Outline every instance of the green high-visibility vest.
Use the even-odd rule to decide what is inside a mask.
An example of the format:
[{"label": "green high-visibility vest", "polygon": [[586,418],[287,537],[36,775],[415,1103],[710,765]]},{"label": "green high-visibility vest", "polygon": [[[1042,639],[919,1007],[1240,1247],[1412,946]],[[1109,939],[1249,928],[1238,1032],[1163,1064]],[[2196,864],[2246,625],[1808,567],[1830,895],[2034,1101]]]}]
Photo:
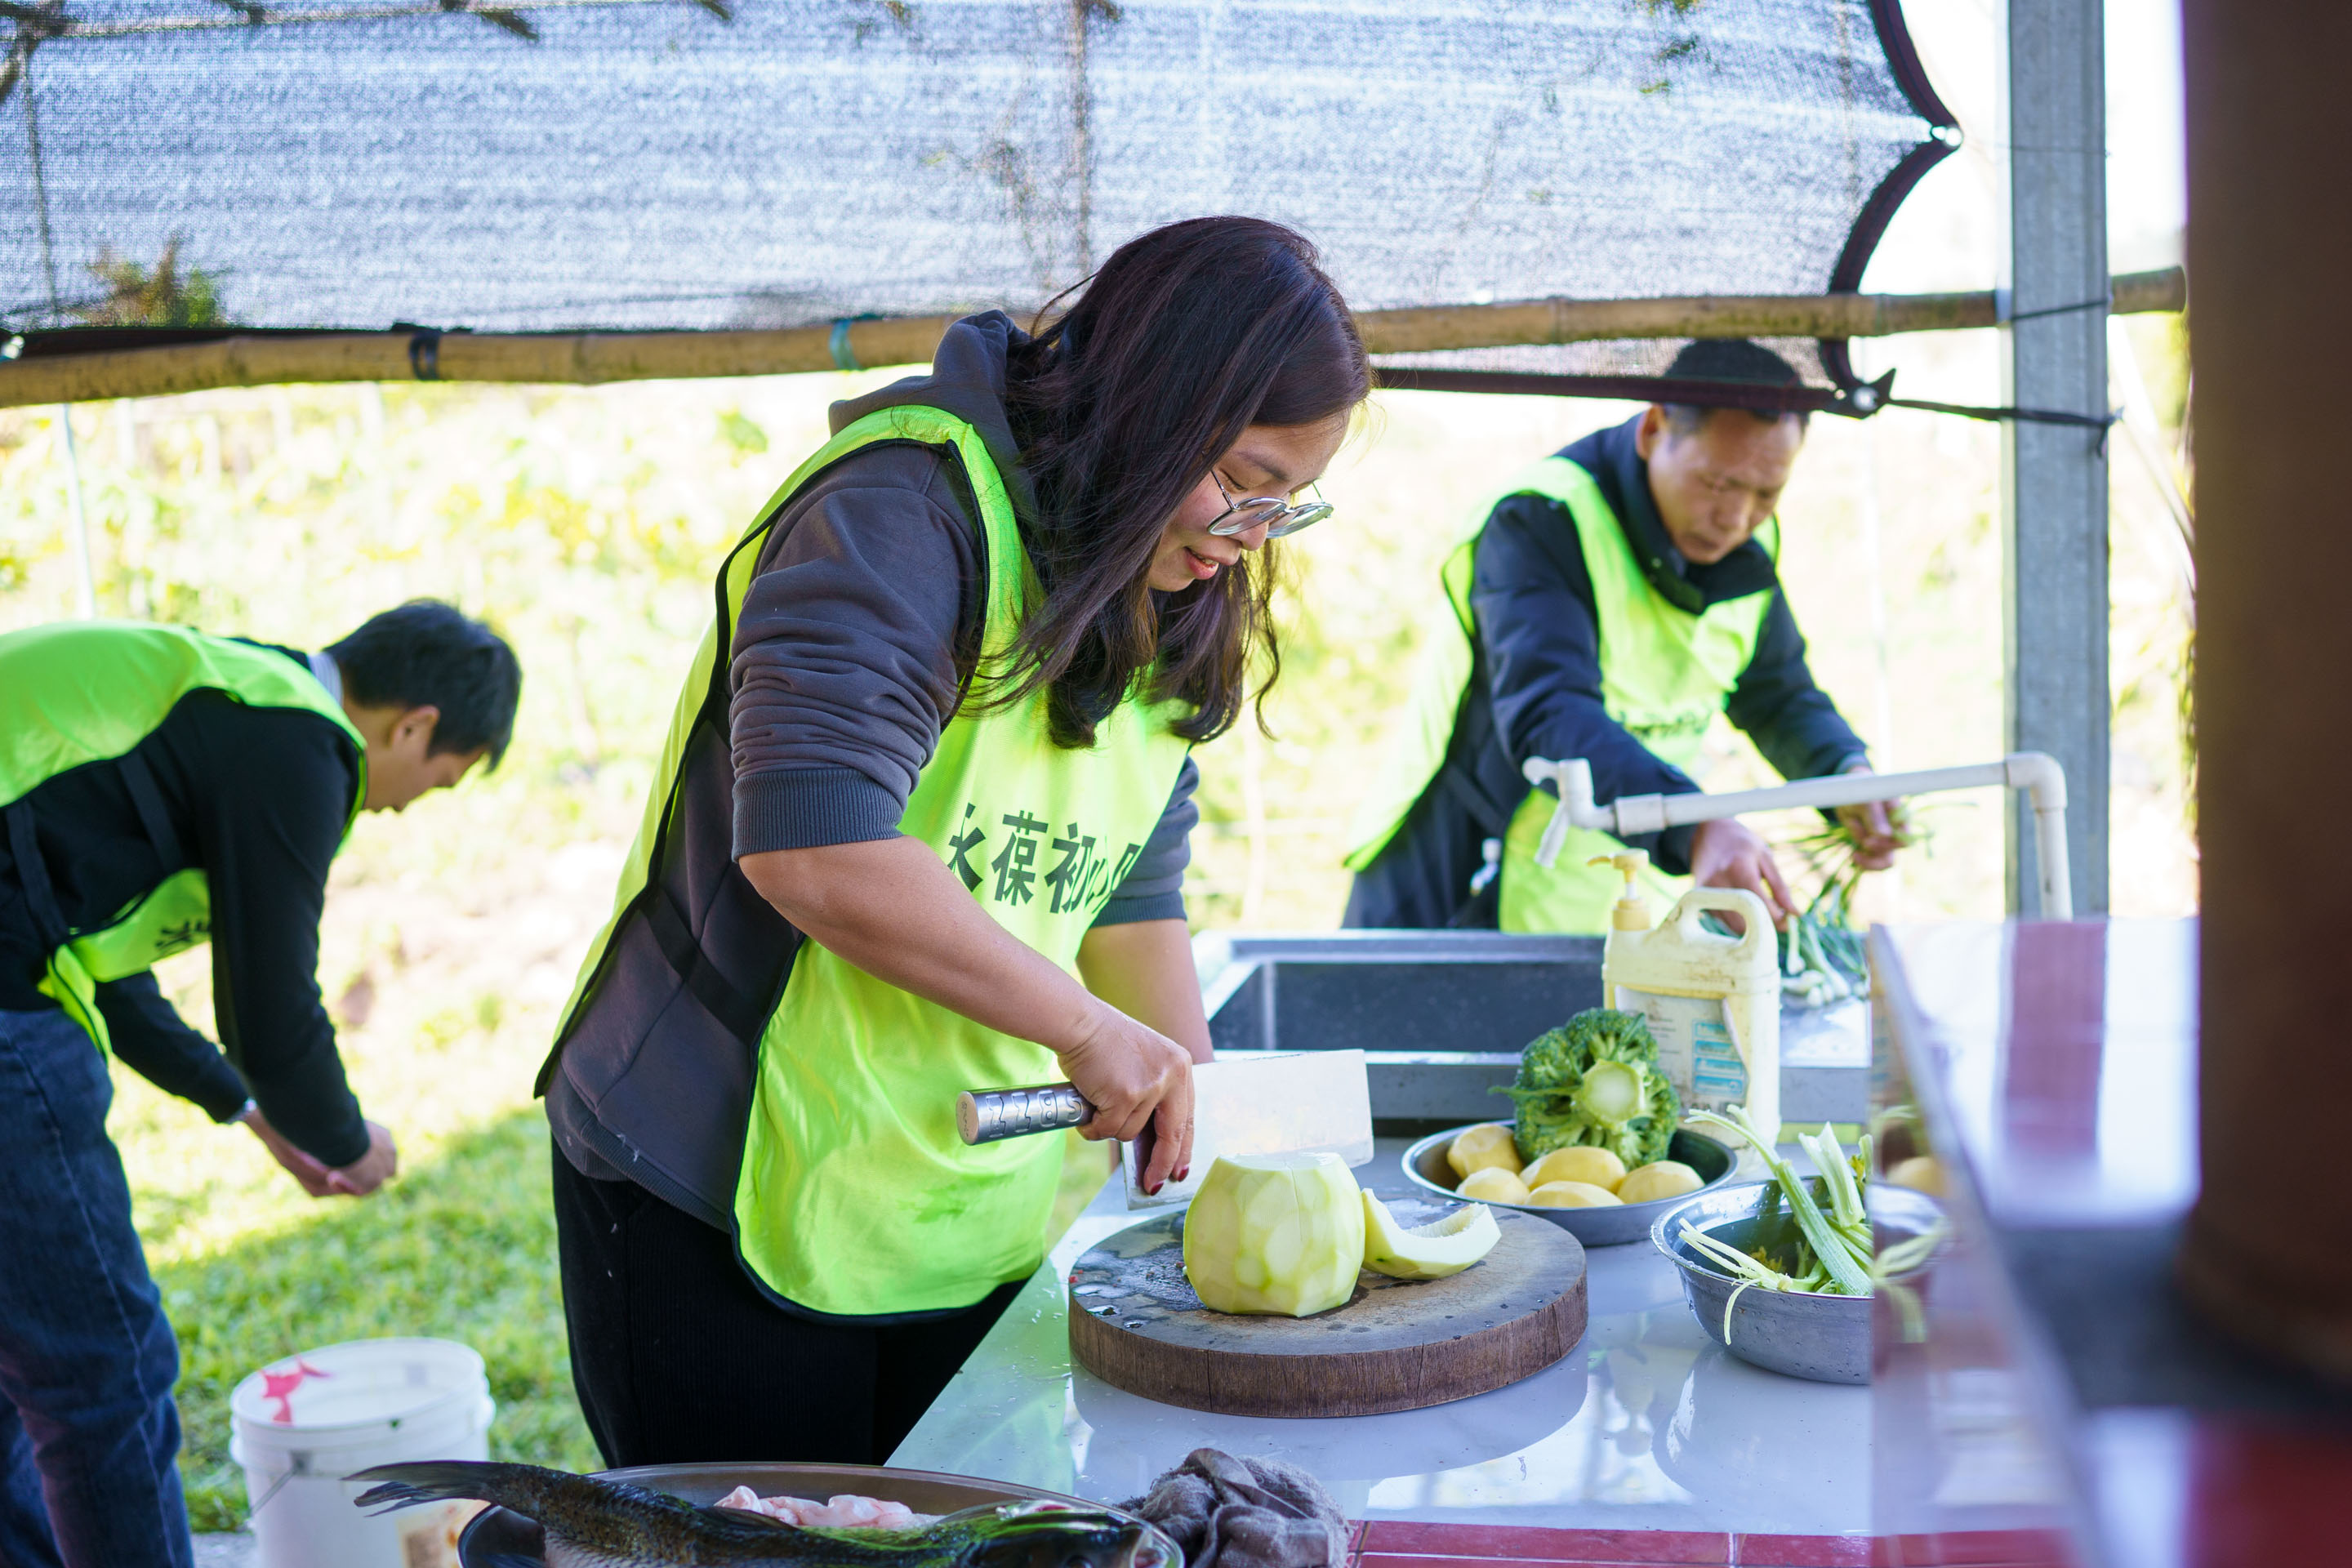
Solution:
[{"label": "green high-visibility vest", "polygon": [[[1772,589],[1717,603],[1696,615],[1671,604],[1649,584],[1618,519],[1590,473],[1569,458],[1552,456],[1522,471],[1476,511],[1440,570],[1445,600],[1430,629],[1416,689],[1373,784],[1351,824],[1347,866],[1361,871],[1380,855],[1444,766],[1473,666],[1476,630],[1470,602],[1476,548],[1493,508],[1512,495],[1532,493],[1550,498],[1569,510],[1593,590],[1605,710],[1662,762],[1687,770],[1754,654]],[[1533,858],[1556,804],[1548,793],[1529,789],[1510,818],[1501,851],[1499,925],[1504,931],[1601,934],[1622,885],[1619,873],[1586,862],[1622,847],[1612,835],[1574,828],[1552,868],[1538,867]],[[1689,881],[1651,868],[1646,879],[1654,893],[1672,900]],[[1767,520],[1756,538],[1777,561],[1777,520]]]},{"label": "green high-visibility vest", "polygon": [[[0,800],[19,882],[37,920],[57,907],[35,838],[28,795],[40,784],[75,768],[109,760],[117,763],[150,840],[167,860],[178,858],[152,778],[133,751],[193,690],[215,689],[249,706],[304,710],[327,718],[349,737],[361,760],[361,779],[345,827],[347,836],[365,796],[365,743],[340,705],[310,670],[278,652],[184,627],[127,622],[88,621],[47,625],[0,636]],[[95,926],[42,932],[54,945],[38,987],[74,1017],[103,1049],[110,1037],[94,999],[94,985],[144,972],[161,960],[208,940],[211,923],[209,884],[203,867],[188,867],[174,872]]]},{"label": "green high-visibility vest", "polygon": [[[1053,1053],[889,985],[810,941],[802,946],[760,1038],[747,1136],[732,1206],[740,1258],[768,1290],[798,1305],[835,1315],[908,1314],[962,1308],[1042,1263],[1065,1140],[1036,1136],[970,1148],[957,1135],[953,1105],[960,1092],[1052,1081],[1061,1076]],[[968,423],[931,407],[898,405],[861,417],[802,465],[764,508],[748,545],[810,478],[847,454],[877,442],[909,440],[952,450],[968,476],[984,531],[987,586],[982,650],[971,697],[946,726],[906,805],[898,831],[930,847],[992,919],[1020,940],[1073,973],[1079,944],[1159,823],[1190,746],[1170,728],[1180,710],[1131,698],[1100,724],[1093,748],[1063,750],[1049,740],[1043,691],[1011,708],[972,713],[992,672],[1002,672],[1037,588],[1009,497],[982,439]],[[738,545],[718,583],[723,620],[714,620],[689,671],[611,921],[588,955],[568,1014],[576,1011],[620,921],[647,881],[690,731],[733,632],[759,552]]]}]

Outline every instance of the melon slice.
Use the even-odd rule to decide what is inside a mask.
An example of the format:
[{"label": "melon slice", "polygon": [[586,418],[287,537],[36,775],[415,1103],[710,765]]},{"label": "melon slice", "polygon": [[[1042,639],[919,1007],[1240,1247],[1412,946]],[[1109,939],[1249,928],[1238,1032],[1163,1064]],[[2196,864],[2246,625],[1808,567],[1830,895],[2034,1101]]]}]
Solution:
[{"label": "melon slice", "polygon": [[1354,1291],[1364,1254],[1364,1215],[1357,1182],[1339,1155],[1326,1152],[1219,1157],[1202,1181],[1185,1216],[1182,1242],[1186,1276],[1205,1307],[1221,1312],[1307,1316],[1345,1303]]},{"label": "melon slice", "polygon": [[1364,1267],[1394,1279],[1420,1280],[1441,1279],[1464,1271],[1483,1258],[1500,1239],[1499,1228],[1489,1208],[1482,1204],[1466,1204],[1435,1222],[1409,1229],[1400,1225],[1384,1203],[1369,1192],[1362,1194],[1365,1228]]}]

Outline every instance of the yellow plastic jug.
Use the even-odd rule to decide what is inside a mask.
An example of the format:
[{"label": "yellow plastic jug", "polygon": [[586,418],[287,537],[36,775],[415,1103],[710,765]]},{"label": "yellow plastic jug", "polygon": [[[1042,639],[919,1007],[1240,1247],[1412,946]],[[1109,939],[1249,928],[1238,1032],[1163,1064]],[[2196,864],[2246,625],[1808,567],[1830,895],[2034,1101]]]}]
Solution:
[{"label": "yellow plastic jug", "polygon": [[[1648,860],[1643,850],[1628,849],[1590,862],[1614,866],[1625,878],[1625,892],[1614,906],[1602,963],[1603,994],[1611,1006],[1643,1016],[1659,1047],[1660,1060],[1687,1110],[1744,1105],[1758,1127],[1776,1131],[1780,1124],[1779,1046],[1780,975],[1775,933],[1761,899],[1743,889],[1695,887],[1680,897],[1662,922],[1655,922],[1636,879]],[[1738,914],[1744,922],[1744,935],[1736,937],[1706,929],[1700,917],[1708,910]]]}]

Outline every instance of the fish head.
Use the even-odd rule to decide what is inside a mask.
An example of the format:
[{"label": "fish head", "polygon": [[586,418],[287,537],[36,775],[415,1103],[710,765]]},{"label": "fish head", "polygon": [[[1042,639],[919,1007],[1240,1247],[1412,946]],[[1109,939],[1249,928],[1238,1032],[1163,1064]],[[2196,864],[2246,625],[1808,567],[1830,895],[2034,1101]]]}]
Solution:
[{"label": "fish head", "polygon": [[1000,1506],[994,1521],[981,1528],[971,1549],[964,1555],[961,1568],[1183,1568],[1183,1553],[1169,1537],[1147,1522],[1125,1513],[1040,1501]]}]

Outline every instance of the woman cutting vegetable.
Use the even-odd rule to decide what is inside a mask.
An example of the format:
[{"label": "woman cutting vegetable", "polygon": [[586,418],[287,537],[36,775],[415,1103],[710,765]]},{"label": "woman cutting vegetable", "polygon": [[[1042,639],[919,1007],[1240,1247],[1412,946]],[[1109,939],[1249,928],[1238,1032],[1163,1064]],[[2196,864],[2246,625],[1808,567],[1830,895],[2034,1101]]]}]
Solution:
[{"label": "woman cutting vegetable", "polygon": [[930,374],[834,406],[834,437],[791,477],[719,571],[716,619],[687,679],[612,921],[593,948],[541,1083],[555,1135],[554,1194],[575,1386],[602,1453],[612,1465],[727,1458],[881,1462],[1041,1261],[1062,1152],[1055,1136],[965,1147],[953,1128],[958,1092],[1069,1079],[1095,1108],[1089,1138],[1158,1133],[1147,1185],[1186,1172],[1192,1136],[1190,1065],[1210,1054],[1180,896],[1196,776],[1188,750],[1242,719],[1249,671],[1275,666],[1265,542],[1328,514],[1309,494],[1369,388],[1369,364],[1344,303],[1303,238],[1273,224],[1226,216],[1171,225],[1121,247],[1062,318],[1033,339],[999,312],[960,321],[942,339]]}]

